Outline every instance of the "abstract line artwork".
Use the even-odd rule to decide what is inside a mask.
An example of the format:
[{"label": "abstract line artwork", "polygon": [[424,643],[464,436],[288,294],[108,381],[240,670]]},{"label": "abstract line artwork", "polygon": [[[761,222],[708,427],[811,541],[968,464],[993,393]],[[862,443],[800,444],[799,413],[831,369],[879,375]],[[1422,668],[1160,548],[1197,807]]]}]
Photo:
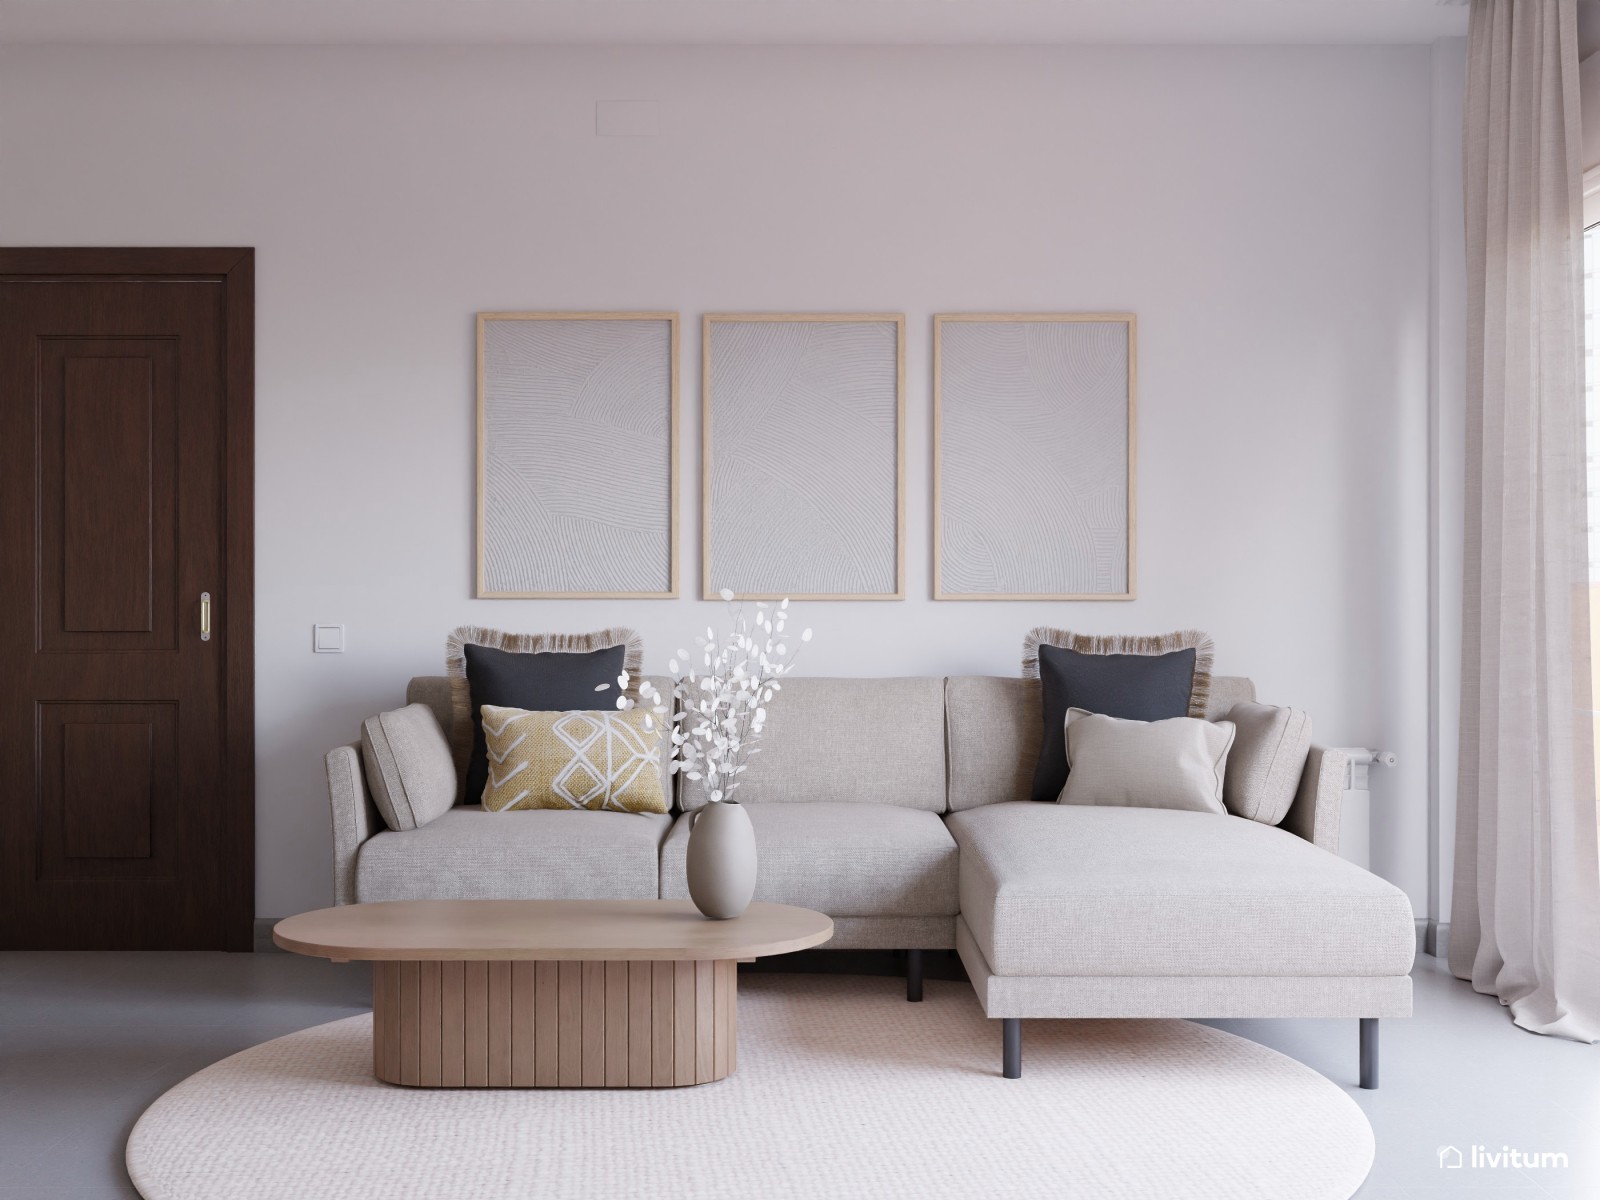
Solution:
[{"label": "abstract line artwork", "polygon": [[676,313],[483,313],[478,316],[478,527],[477,596],[488,598],[555,597],[671,597],[678,591],[675,537],[677,504],[676,443],[678,325]]},{"label": "abstract line artwork", "polygon": [[702,585],[706,599],[725,589],[749,598],[903,599],[904,317],[899,315],[708,314],[703,323],[703,506]]},{"label": "abstract line artwork", "polygon": [[1133,462],[1134,455],[1135,321],[1129,314],[962,314],[935,317],[935,546],[935,597],[939,599],[1132,599],[1135,591]]}]

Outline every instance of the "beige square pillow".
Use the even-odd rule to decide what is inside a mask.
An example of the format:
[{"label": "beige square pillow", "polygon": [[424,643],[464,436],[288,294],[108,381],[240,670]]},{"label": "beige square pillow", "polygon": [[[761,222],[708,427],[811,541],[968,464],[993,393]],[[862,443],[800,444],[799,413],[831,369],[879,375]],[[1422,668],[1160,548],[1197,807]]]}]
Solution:
[{"label": "beige square pillow", "polygon": [[1251,702],[1235,704],[1226,717],[1238,729],[1225,771],[1224,804],[1235,815],[1270,825],[1281,824],[1294,801],[1309,752],[1312,733],[1309,718],[1300,710]]},{"label": "beige square pillow", "polygon": [[451,747],[432,710],[425,704],[416,703],[370,718],[363,723],[361,741],[364,769],[370,792],[388,827],[397,831],[415,830],[435,819],[453,806],[457,788],[455,766]]},{"label": "beige square pillow", "polygon": [[658,760],[663,723],[642,707],[629,710],[530,711],[484,704],[481,711],[488,761],[488,776],[482,799],[485,810],[494,812],[521,809],[575,809],[659,813],[669,811]]},{"label": "beige square pillow", "polygon": [[1072,707],[1064,720],[1069,774],[1057,802],[1064,804],[1175,809],[1226,815],[1223,796],[1226,761],[1236,733],[1230,721],[1210,722],[1188,716],[1148,722],[1119,719]]}]

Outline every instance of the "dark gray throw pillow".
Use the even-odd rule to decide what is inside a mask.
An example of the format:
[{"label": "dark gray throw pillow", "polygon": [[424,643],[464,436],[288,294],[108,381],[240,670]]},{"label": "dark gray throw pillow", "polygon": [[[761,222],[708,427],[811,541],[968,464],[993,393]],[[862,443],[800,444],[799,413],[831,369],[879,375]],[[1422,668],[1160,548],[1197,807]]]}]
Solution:
[{"label": "dark gray throw pillow", "polygon": [[1037,649],[1042,692],[1044,729],[1040,756],[1035,769],[1031,797],[1035,801],[1056,802],[1068,778],[1065,730],[1066,712],[1073,707],[1124,720],[1155,721],[1191,716],[1198,650],[1192,647],[1161,654],[1117,653],[1086,653],[1041,643]]},{"label": "dark gray throw pillow", "polygon": [[472,757],[467,758],[467,804],[482,803],[484,783],[488,781],[488,747],[483,736],[483,705],[495,704],[503,709],[525,709],[531,712],[572,712],[576,710],[613,709],[622,692],[616,683],[627,655],[627,646],[611,646],[584,654],[543,653],[525,654],[468,644],[462,647],[467,659],[467,686],[472,692]]},{"label": "dark gray throw pillow", "polygon": [[627,646],[617,645],[585,653],[553,652],[521,653],[468,643],[463,646],[471,706],[472,746],[466,772],[464,804],[480,804],[487,777],[487,753],[480,708],[485,704],[534,711],[613,710],[621,692],[616,681],[624,670]]}]

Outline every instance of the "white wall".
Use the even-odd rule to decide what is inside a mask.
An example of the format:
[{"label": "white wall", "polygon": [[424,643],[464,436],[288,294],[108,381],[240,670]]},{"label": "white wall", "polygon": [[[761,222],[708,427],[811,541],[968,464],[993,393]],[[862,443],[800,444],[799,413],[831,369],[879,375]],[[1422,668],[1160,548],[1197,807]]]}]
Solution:
[{"label": "white wall", "polygon": [[[896,309],[909,314],[908,602],[804,605],[816,633],[806,671],[843,674],[1015,672],[1023,630],[1045,621],[1092,631],[1210,630],[1224,671],[1255,676],[1262,697],[1308,708],[1321,741],[1397,749],[1400,769],[1375,773],[1375,866],[1425,907],[1428,863],[1428,469],[1432,197],[1429,48],[736,49],[9,49],[0,52],[0,239],[11,244],[238,244],[258,247],[258,912],[277,916],[329,900],[328,835],[321,757],[368,713],[398,702],[409,674],[438,672],[444,632],[464,620],[524,629],[637,625],[652,669],[713,609],[699,602],[472,601],[472,313],[483,308],[678,308],[685,316],[683,472],[689,499],[698,467],[698,313],[723,309]],[[1134,310],[1139,316],[1139,590],[1134,603],[934,603],[929,598],[929,314],[994,309]],[[594,138],[594,101],[636,97],[663,103],[662,137]],[[349,625],[349,653],[313,657],[309,629],[316,620]],[[684,505],[684,579],[697,579],[698,513]]]}]

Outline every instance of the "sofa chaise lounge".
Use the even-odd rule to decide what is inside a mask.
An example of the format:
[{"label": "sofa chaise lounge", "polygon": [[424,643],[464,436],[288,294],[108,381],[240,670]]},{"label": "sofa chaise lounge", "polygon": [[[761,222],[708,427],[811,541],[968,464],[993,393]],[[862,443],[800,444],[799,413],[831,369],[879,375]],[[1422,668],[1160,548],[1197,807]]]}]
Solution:
[{"label": "sofa chaise lounge", "polygon": [[[1043,726],[1038,681],[992,677],[837,679],[791,677],[770,710],[766,733],[738,792],[754,826],[759,858],[757,898],[818,909],[836,923],[831,947],[907,951],[907,999],[920,999],[922,951],[957,950],[986,1015],[1002,1022],[1002,1074],[1020,1076],[1022,1018],[1132,1018],[1354,1017],[1360,1021],[1360,1085],[1377,1086],[1377,1020],[1410,1014],[1415,921],[1401,890],[1335,855],[1348,755],[1336,749],[1312,747],[1293,805],[1278,828],[1237,817],[1155,809],[1064,806],[1027,799]],[[341,746],[327,754],[337,903],[418,898],[685,898],[688,814],[705,801],[692,782],[675,789],[673,816],[557,810],[492,813],[464,804],[415,831],[387,831],[367,791],[359,746]],[[412,679],[406,700],[430,705],[448,734],[452,717],[447,680]],[[1255,696],[1247,678],[1213,677],[1209,717]]]}]

